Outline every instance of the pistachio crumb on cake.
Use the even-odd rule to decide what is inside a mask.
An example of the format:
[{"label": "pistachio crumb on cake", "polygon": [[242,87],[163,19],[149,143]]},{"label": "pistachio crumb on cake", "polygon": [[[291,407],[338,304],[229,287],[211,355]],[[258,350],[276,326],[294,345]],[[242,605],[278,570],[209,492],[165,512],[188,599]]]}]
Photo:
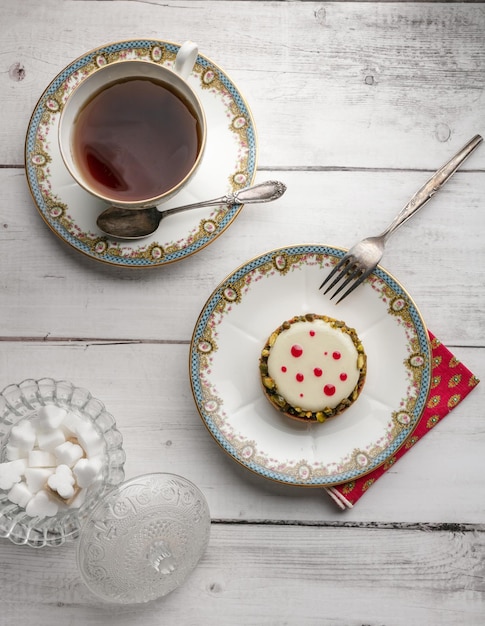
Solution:
[{"label": "pistachio crumb on cake", "polygon": [[323,315],[308,313],[285,321],[271,333],[261,352],[260,363],[260,374],[265,395],[276,409],[293,419],[309,422],[323,422],[340,414],[356,401],[364,385],[367,368],[367,358],[362,344],[355,330],[349,327],[342,321]]}]

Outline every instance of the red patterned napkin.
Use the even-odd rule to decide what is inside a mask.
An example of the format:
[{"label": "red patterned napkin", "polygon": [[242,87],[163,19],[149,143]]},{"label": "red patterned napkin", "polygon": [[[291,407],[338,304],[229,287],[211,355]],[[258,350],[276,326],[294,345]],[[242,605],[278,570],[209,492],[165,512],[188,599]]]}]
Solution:
[{"label": "red patterned napkin", "polygon": [[432,368],[430,389],[426,406],[420,419],[415,429],[397,452],[381,466],[364,476],[343,484],[325,489],[341,509],[351,508],[368,489],[392,466],[442,419],[466,397],[479,382],[478,378],[467,368],[442,344],[429,332],[432,351]]}]

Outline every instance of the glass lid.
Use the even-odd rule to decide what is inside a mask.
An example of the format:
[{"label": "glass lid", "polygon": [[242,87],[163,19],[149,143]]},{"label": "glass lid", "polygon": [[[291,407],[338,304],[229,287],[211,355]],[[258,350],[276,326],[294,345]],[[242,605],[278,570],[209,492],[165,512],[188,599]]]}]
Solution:
[{"label": "glass lid", "polygon": [[208,545],[210,530],[210,514],[206,500],[198,488],[185,478],[173,474],[156,473],[138,476],[125,482],[110,492],[96,505],[83,527],[77,551],[78,565],[83,579],[92,592],[104,600],[125,604],[147,602],[168,594],[179,586],[196,566]]}]

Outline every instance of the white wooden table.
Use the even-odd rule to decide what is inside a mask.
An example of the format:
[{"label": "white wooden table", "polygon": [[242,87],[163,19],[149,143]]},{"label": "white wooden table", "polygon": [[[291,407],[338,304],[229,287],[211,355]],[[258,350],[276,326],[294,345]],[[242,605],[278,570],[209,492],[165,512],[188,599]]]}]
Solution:
[{"label": "white wooden table", "polygon": [[[2,192],[0,228],[0,386],[44,376],[71,380],[103,400],[123,433],[127,477],[154,471],[177,472],[198,484],[211,508],[212,528],[209,549],[187,582],[170,596],[147,605],[126,607],[100,605],[85,587],[76,568],[75,546],[37,550],[0,540],[0,624],[75,625],[235,624],[430,625],[485,625],[485,462],[484,391],[482,385],[373,487],[352,510],[343,513],[318,489],[291,488],[255,476],[232,461],[209,436],[194,406],[187,370],[190,337],[199,312],[216,285],[237,266],[267,250],[293,243],[320,243],[348,247],[363,235],[379,232],[424,181],[474,134],[485,132],[485,2],[284,2],[214,0],[130,2],[116,1],[0,0],[0,181]],[[227,232],[204,250],[178,263],[145,272],[107,266],[83,256],[55,237],[39,216],[26,185],[23,150],[30,115],[43,90],[69,62],[93,48],[109,42],[138,37],[197,41],[200,50],[224,68],[247,98],[255,118],[259,140],[257,182],[273,177],[285,181],[289,191],[276,204],[246,208]],[[482,146],[431,203],[393,238],[382,264],[408,288],[429,327],[479,378],[485,375],[484,227],[485,150]]]}]

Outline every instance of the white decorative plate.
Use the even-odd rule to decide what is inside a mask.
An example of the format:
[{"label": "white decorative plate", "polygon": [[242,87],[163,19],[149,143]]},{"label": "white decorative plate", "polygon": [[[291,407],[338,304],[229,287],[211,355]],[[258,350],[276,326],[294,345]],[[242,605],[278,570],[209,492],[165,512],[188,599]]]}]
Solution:
[{"label": "white decorative plate", "polygon": [[[208,430],[223,449],[243,466],[267,478],[289,484],[307,486],[327,486],[349,481],[369,472],[390,459],[414,429],[424,409],[430,382],[430,349],[427,330],[415,304],[400,284],[380,266],[349,298],[336,305],[318,289],[329,270],[344,254],[343,250],[320,245],[300,245],[267,252],[237,269],[220,284],[207,301],[195,326],[190,349],[190,377],[196,406]],[[348,326],[355,328],[364,346],[368,358],[366,383],[357,401],[342,414],[322,424],[301,423],[281,415],[268,401],[262,390],[259,372],[259,356],[266,339],[284,320],[309,312],[326,315],[345,321]]]},{"label": "white decorative plate", "polygon": [[[25,158],[27,178],[34,201],[42,217],[55,234],[79,251],[96,260],[116,265],[139,267],[161,266],[184,258],[198,251],[216,239],[234,220],[241,210],[241,205],[224,206],[193,210],[168,217],[154,234],[141,240],[124,241],[108,238],[97,228],[96,219],[105,206],[77,185],[70,176],[61,159],[57,135],[61,108],[72,90],[82,79],[103,65],[133,59],[142,59],[168,66],[173,65],[179,45],[157,40],[133,40],[114,43],[95,49],[70,64],[55,78],[42,95],[33,112],[26,137]],[[163,204],[163,209],[218,197],[248,186],[253,182],[256,170],[257,147],[254,123],[250,110],[235,85],[222,70],[206,57],[199,55],[195,67],[188,80],[199,97],[205,110],[207,122],[207,143],[202,163],[188,185],[175,196]]]}]

